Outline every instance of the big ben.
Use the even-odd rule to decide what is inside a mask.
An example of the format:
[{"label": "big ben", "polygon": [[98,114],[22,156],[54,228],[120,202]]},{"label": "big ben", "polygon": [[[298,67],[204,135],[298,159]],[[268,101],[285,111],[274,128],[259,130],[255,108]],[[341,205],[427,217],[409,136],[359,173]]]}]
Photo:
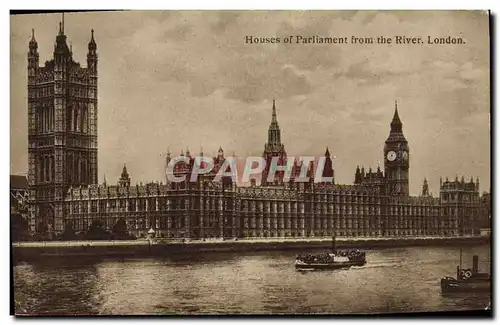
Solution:
[{"label": "big ben", "polygon": [[409,196],[409,148],[408,143],[404,136],[402,128],[402,123],[398,114],[397,101],[394,115],[390,125],[391,128],[389,136],[385,142],[384,151],[384,157],[385,175],[387,183],[387,194],[393,196]]}]

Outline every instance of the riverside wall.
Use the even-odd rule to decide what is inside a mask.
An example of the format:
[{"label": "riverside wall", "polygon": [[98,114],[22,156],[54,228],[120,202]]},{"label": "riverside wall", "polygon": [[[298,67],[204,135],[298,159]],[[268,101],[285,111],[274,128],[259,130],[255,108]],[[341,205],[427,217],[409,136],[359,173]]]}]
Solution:
[{"label": "riverside wall", "polygon": [[[187,254],[209,252],[235,252],[291,250],[298,251],[328,249],[332,246],[332,238],[306,238],[304,239],[275,239],[209,240],[161,241],[149,240],[121,241],[78,241],[56,242],[24,242],[12,244],[12,256],[14,260],[31,260],[44,259],[52,257],[93,257],[116,258],[131,258],[155,256],[166,256],[174,254]],[[485,244],[490,243],[490,238],[485,236],[477,236],[475,237],[416,237],[394,238],[336,238],[336,245],[337,249],[366,249],[364,250],[416,246],[457,246],[455,247]]]}]

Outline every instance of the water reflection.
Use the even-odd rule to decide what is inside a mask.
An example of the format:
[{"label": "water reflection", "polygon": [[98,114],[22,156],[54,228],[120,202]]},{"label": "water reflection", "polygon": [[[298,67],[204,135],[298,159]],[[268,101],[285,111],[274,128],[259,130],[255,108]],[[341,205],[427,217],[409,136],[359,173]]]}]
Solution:
[{"label": "water reflection", "polygon": [[45,264],[30,265],[25,263],[22,263],[14,267],[14,295],[17,302],[16,307],[19,306],[21,313],[34,314],[39,314],[62,315],[66,314],[85,315],[93,315],[99,312],[101,304],[101,297],[102,289],[96,265],[85,265],[63,264],[59,263],[55,265]]},{"label": "water reflection", "polygon": [[[488,304],[489,296],[444,296],[440,294],[439,277],[454,274],[459,258],[458,248],[427,248],[390,249],[369,251],[367,255],[368,265],[347,270],[311,272],[297,272],[293,266],[295,252],[221,253],[188,255],[171,257],[116,260],[73,261],[64,259],[30,264],[24,262],[14,266],[16,312],[34,314],[72,314],[77,315],[100,314],[132,314],[136,315],[182,313],[370,313],[483,309]],[[483,273],[489,270],[489,251],[485,245],[465,249],[463,255],[464,267],[471,264],[473,254],[479,255],[480,269]]]}]

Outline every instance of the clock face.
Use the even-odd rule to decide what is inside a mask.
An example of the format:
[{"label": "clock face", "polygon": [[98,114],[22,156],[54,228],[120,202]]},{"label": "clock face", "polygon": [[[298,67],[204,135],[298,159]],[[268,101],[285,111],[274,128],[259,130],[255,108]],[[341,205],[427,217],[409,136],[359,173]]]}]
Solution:
[{"label": "clock face", "polygon": [[408,153],[409,152],[405,151],[403,153],[403,158],[405,161],[408,160]]},{"label": "clock face", "polygon": [[397,157],[396,152],[392,151],[390,151],[387,153],[387,157],[388,161],[394,161],[396,158]]}]

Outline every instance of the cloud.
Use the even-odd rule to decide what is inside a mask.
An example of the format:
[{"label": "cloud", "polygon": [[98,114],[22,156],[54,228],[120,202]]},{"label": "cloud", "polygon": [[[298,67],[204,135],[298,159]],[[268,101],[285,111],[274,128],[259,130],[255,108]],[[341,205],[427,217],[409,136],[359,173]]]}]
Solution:
[{"label": "cloud", "polygon": [[[368,11],[194,11],[138,12],[125,11],[66,14],[66,33],[73,46],[75,59],[85,65],[90,29],[94,28],[99,55],[99,174],[107,173],[108,180],[117,179],[125,160],[135,180],[163,179],[163,154],[169,146],[174,153],[189,146],[194,153],[202,145],[207,154],[221,146],[228,152],[235,150],[238,155],[261,154],[267,135],[273,97],[277,99],[278,118],[288,153],[322,154],[327,144],[336,156],[336,177],[340,183],[352,183],[352,170],[357,164],[375,167],[382,156],[383,143],[387,137],[395,99],[399,102],[405,133],[412,149],[411,192],[418,193],[423,177],[427,177],[435,192],[439,177],[450,172],[473,174],[486,181],[489,177],[489,67],[489,21],[483,13],[474,12]],[[12,16],[11,21],[11,152],[12,172],[25,172],[27,164],[26,54],[31,28],[35,28],[42,62],[51,57],[60,16],[50,15]],[[399,35],[419,37],[457,35],[465,38],[467,44],[440,46],[325,44],[244,44],[247,35],[267,37],[297,35],[387,37]]]}]

